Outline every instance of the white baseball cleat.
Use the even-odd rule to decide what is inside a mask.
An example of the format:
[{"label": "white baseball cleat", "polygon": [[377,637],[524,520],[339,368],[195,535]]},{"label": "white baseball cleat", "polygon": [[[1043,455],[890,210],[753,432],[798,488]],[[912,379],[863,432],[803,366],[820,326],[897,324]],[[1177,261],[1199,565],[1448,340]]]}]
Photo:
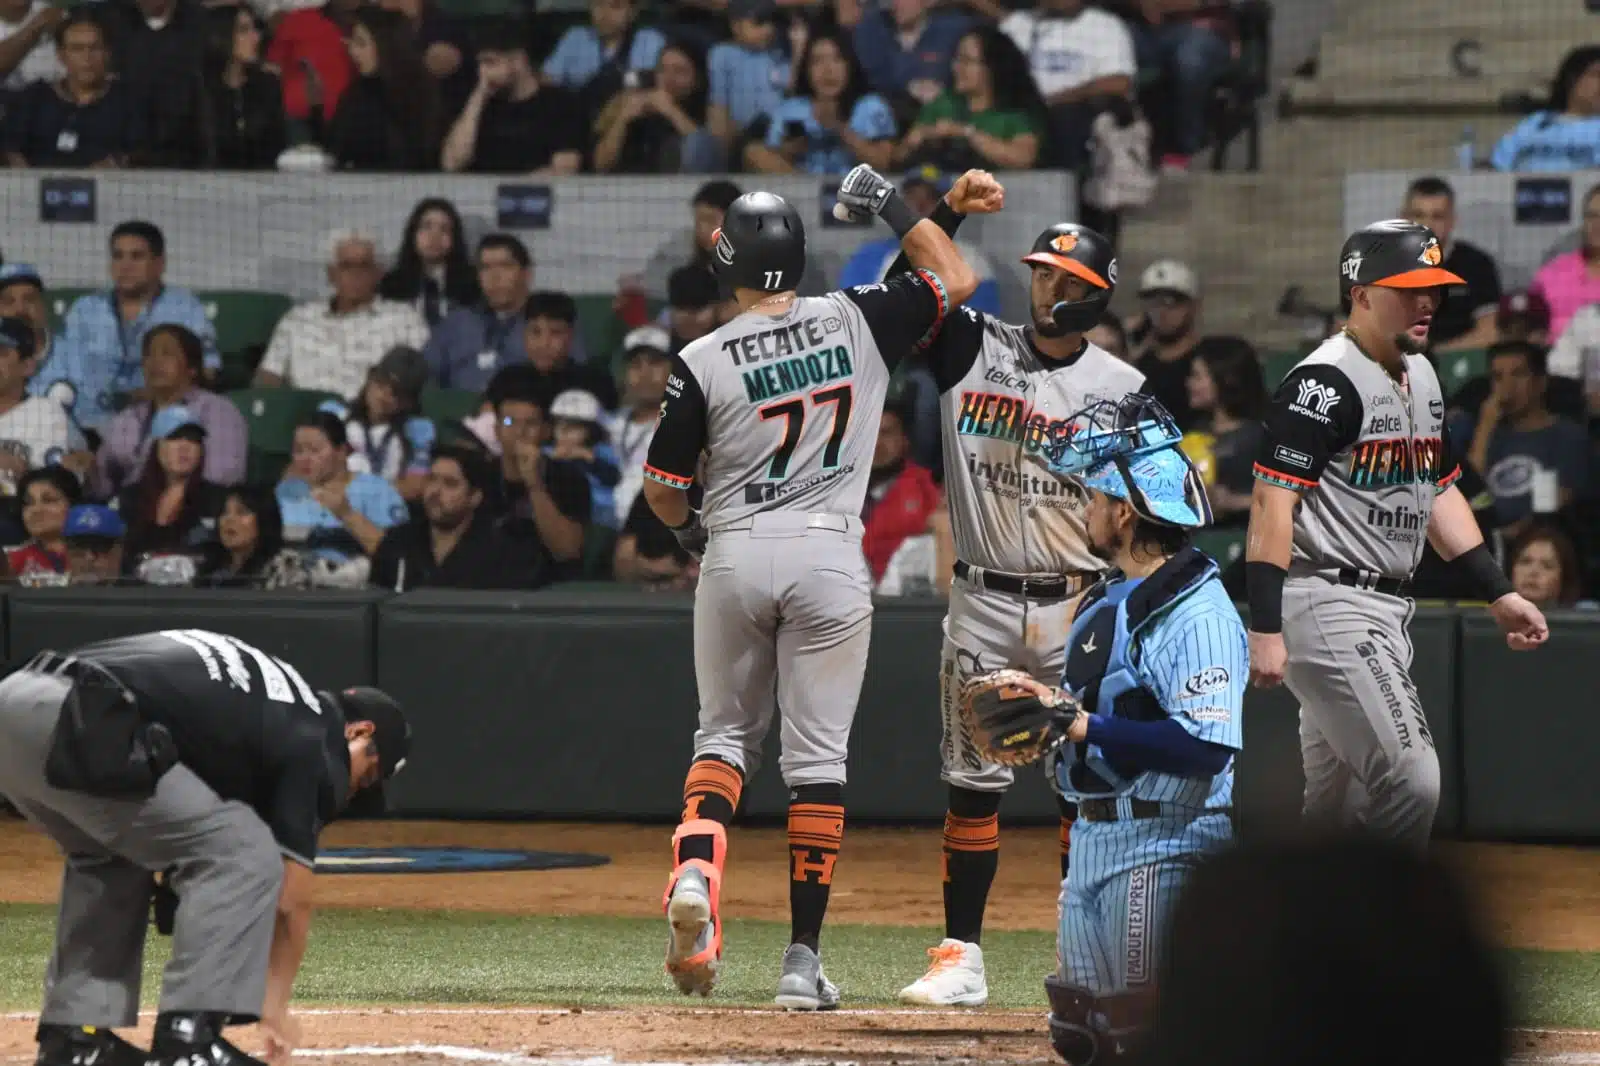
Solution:
[{"label": "white baseball cleat", "polygon": [[720,966],[721,932],[714,906],[711,888],[705,875],[691,864],[685,864],[676,876],[666,907],[669,924],[669,938],[666,957],[666,967],[681,993],[709,996],[714,987]]},{"label": "white baseball cleat", "polygon": [[900,991],[899,1000],[903,1003],[926,1006],[983,1006],[987,1001],[988,993],[981,946],[947,937],[936,947],[927,950],[932,963],[923,976]]}]

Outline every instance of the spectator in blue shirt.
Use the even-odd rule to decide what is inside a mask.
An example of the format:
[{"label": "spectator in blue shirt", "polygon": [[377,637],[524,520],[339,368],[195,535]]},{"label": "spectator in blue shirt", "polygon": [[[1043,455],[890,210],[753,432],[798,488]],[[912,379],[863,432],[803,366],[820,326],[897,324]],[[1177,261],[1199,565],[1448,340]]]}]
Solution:
[{"label": "spectator in blue shirt", "polygon": [[772,116],[764,143],[752,143],[745,152],[746,166],[763,173],[803,173],[839,176],[860,162],[881,170],[889,168],[897,129],[891,108],[880,95],[867,91],[865,77],[848,41],[837,31],[825,31],[809,38],[798,62],[795,94],[783,102]]},{"label": "spectator in blue shirt", "polygon": [[146,399],[141,355],[145,333],[158,324],[170,323],[184,326],[201,339],[208,377],[221,367],[214,327],[200,301],[190,290],[164,285],[165,245],[163,232],[149,221],[119,222],[110,238],[112,288],[80,297],[67,312],[59,345],[51,360],[52,381],[66,381],[67,389],[55,389],[81,427],[98,430],[126,403]]},{"label": "spectator in blue shirt", "polygon": [[[867,0],[858,7],[860,16],[853,29],[854,44],[872,90],[889,98],[908,97],[919,107],[930,103],[949,83],[956,46],[971,24],[965,16],[954,12],[930,12],[931,0],[891,0],[886,11],[877,0]],[[846,6],[841,5],[841,18]]]},{"label": "spectator in blue shirt", "polygon": [[589,0],[590,23],[571,27],[563,35],[543,66],[543,76],[547,80],[583,94],[591,110],[595,110],[623,87],[624,77],[631,72],[652,71],[666,42],[661,32],[653,28],[635,26],[637,13],[633,0]]},{"label": "spectator in blue shirt", "polygon": [[526,354],[522,344],[523,310],[531,289],[534,272],[532,257],[521,240],[511,234],[499,233],[484,236],[477,247],[477,279],[483,298],[475,306],[456,309],[432,331],[423,353],[439,387],[481,391],[499,368],[525,361]]},{"label": "spectator in blue shirt", "polygon": [[409,516],[407,505],[393,486],[376,474],[351,472],[348,465],[350,453],[344,423],[333,413],[319,411],[303,419],[294,432],[291,472],[277,487],[276,493],[283,517],[285,541],[337,566],[370,555],[378,548],[386,529],[405,522]]},{"label": "spectator in blue shirt", "polygon": [[709,127],[730,150],[738,151],[740,139],[758,119],[769,117],[783,101],[790,83],[791,64],[778,39],[774,0],[728,0],[728,15],[732,40],[714,45],[708,55],[710,100]]},{"label": "spectator in blue shirt", "polygon": [[571,388],[558,394],[550,406],[549,414],[552,424],[552,442],[543,449],[551,459],[568,462],[583,470],[591,490],[591,513],[595,524],[614,529],[619,525],[615,503],[616,487],[621,479],[620,462],[602,422],[603,412],[599,401],[593,393],[580,388]]},{"label": "spectator in blue shirt", "polygon": [[1600,168],[1600,45],[1575,48],[1563,59],[1552,86],[1548,108],[1535,113],[1506,133],[1496,145],[1489,159],[1495,168],[1504,171],[1574,171]]}]

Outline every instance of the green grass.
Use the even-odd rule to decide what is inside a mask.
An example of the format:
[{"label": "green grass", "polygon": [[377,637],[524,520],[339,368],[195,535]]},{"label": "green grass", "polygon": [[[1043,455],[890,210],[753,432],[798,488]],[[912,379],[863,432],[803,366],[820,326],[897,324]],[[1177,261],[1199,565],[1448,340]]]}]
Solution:
[{"label": "green grass", "polygon": [[[673,991],[660,966],[665,928],[656,920],[584,917],[562,918],[366,909],[319,912],[297,994],[302,1002],[544,1004],[595,1007],[689,1002]],[[848,1006],[888,1005],[900,987],[921,972],[924,949],[938,939],[933,929],[838,924],[825,930],[824,951],[830,976],[841,985]],[[1600,955],[1533,951],[1507,952],[1507,961],[1523,999],[1522,1022],[1527,1025],[1600,1029]],[[0,1010],[36,1010],[44,961],[52,944],[53,909],[35,905],[0,905]],[[769,1005],[788,926],[773,922],[729,921],[726,939],[726,962],[715,1003],[722,1005]],[[1044,1009],[1042,976],[1054,966],[1053,937],[1045,932],[989,932],[984,941],[993,1007]],[[152,1006],[168,941],[152,935],[144,1000]]]}]

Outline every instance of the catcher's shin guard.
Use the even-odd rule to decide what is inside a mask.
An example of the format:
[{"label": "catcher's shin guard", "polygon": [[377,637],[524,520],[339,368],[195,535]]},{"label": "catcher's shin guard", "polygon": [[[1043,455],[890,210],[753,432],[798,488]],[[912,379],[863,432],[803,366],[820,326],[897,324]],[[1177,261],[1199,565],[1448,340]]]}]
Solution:
[{"label": "catcher's shin guard", "polygon": [[1103,1036],[1093,1017],[1097,998],[1088,990],[1068,984],[1053,974],[1045,978],[1045,988],[1050,1008],[1048,1019],[1052,1046],[1069,1066],[1092,1066],[1103,1061],[1100,1057]]}]

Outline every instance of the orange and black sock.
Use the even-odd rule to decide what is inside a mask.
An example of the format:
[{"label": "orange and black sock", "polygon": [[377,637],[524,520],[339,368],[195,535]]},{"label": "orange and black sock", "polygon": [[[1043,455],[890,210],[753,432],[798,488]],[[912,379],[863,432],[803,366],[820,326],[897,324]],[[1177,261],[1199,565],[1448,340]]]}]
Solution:
[{"label": "orange and black sock", "polygon": [[[684,808],[681,821],[685,823],[702,819],[717,822],[724,826],[729,824],[738,805],[742,789],[743,774],[737,767],[715,756],[707,756],[696,760],[687,772],[684,790]],[[714,860],[713,838],[705,833],[682,837],[678,844],[676,858],[679,864],[690,859],[700,859],[709,862]]]},{"label": "orange and black sock", "polygon": [[997,870],[999,849],[998,812],[1002,793],[980,792],[951,786],[943,840],[945,937],[979,944],[987,898]]},{"label": "orange and black sock", "polygon": [[791,943],[801,943],[816,952],[829,899],[835,864],[840,850],[845,821],[845,810],[842,803],[842,784],[802,784],[791,789],[788,811],[788,839],[791,855]]}]

